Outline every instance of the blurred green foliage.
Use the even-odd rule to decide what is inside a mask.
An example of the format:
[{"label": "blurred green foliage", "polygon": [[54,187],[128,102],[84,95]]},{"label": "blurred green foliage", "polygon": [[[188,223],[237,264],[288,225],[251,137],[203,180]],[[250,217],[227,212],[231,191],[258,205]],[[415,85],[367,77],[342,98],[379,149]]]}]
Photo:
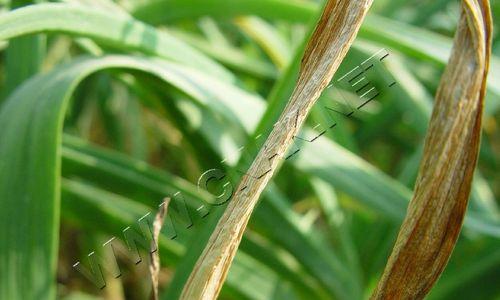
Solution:
[{"label": "blurred green foliage", "polygon": [[[224,170],[234,187],[283,109],[294,86],[304,45],[318,17],[322,1],[260,0],[71,0],[58,3],[6,0],[0,2],[0,89],[0,200],[0,299],[146,299],[151,291],[146,261],[136,266],[124,255],[117,256],[124,275],[117,279],[107,278],[108,286],[100,291],[71,267],[113,236],[122,237],[121,231],[149,211],[154,211],[163,198],[181,192],[191,210],[212,199],[211,194],[195,186],[201,173],[214,167]],[[412,192],[436,88],[450,52],[454,32],[460,13],[459,0],[394,1],[376,1],[356,40],[334,79],[338,79],[382,48],[390,53],[381,67],[366,72],[367,77],[381,94],[350,117],[335,116],[336,126],[312,143],[302,143],[300,153],[285,162],[253,215],[221,295],[221,299],[367,299],[383,269]],[[500,35],[495,31],[480,157],[464,229],[446,271],[430,294],[429,299],[500,299],[500,214],[498,209],[500,190]],[[194,217],[192,228],[177,227],[177,238],[161,237],[159,244],[162,267],[160,286],[163,299],[176,299],[225,206],[217,206],[206,218]],[[309,117],[302,135],[309,136],[332,117],[324,107],[333,104],[347,112],[346,99],[351,105],[363,103],[356,91],[333,82],[335,87],[325,91]],[[500,1],[493,1],[492,8],[496,26],[500,15]],[[392,76],[398,84],[389,88],[383,77]],[[214,195],[222,186],[210,186]]]}]

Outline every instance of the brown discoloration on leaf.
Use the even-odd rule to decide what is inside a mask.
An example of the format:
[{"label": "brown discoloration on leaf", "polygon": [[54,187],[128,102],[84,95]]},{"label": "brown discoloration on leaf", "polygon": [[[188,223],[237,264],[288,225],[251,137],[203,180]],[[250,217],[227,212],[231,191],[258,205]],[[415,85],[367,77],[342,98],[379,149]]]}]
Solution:
[{"label": "brown discoloration on leaf", "polygon": [[287,105],[255,160],[247,173],[259,176],[244,176],[232,200],[221,218],[201,256],[198,260],[184,288],[181,299],[215,299],[219,293],[237,249],[251,214],[263,190],[277,169],[279,162],[284,156],[294,137],[300,129],[310,109],[329,82],[349,49],[373,0],[329,0],[326,5],[321,18],[305,52],[298,81],[294,91]]},{"label": "brown discoloration on leaf", "polygon": [[435,105],[425,143],[424,154],[421,164],[413,198],[409,205],[407,215],[402,225],[395,245],[380,281],[371,299],[422,299],[430,290],[446,266],[460,232],[468,202],[474,170],[476,166],[479,148],[484,95],[490,55],[491,21],[489,2],[485,0],[463,0],[462,5],[462,12],[451,56],[437,92]]}]

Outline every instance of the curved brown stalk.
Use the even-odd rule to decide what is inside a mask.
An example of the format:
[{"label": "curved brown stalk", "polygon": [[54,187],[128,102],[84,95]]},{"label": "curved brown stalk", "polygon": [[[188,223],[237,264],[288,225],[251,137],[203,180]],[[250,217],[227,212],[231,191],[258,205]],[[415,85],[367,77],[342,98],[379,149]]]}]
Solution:
[{"label": "curved brown stalk", "polygon": [[219,293],[236,252],[249,219],[261,193],[277,169],[279,162],[284,156],[294,137],[298,132],[310,109],[329,82],[349,49],[373,0],[328,0],[320,20],[305,51],[298,80],[294,91],[287,105],[249,170],[243,178],[238,187],[234,196],[212,234],[208,243],[196,264],[182,292],[181,299],[215,299]]},{"label": "curved brown stalk", "polygon": [[452,54],[438,89],[428,133],[425,141],[424,154],[421,164],[413,198],[409,205],[407,215],[402,225],[396,242],[381,279],[371,299],[422,299],[430,290],[444,269],[455,245],[462,225],[469,197],[473,175],[477,160],[479,147],[484,94],[489,64],[491,36],[491,16],[488,0],[463,0],[461,17],[455,39]]}]

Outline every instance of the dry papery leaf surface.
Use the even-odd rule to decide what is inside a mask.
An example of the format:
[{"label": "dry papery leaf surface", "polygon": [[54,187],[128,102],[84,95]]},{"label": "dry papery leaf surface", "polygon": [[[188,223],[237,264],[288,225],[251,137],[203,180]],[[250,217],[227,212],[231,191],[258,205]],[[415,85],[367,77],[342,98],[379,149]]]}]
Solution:
[{"label": "dry papery leaf surface", "polygon": [[284,156],[294,137],[300,129],[309,111],[331,79],[350,47],[373,0],[328,0],[319,22],[306,48],[296,86],[288,103],[256,158],[246,173],[254,176],[244,176],[238,187],[232,200],[229,204],[211,236],[208,243],[196,264],[182,292],[181,299],[215,299],[219,293],[227,274],[228,270],[235,255],[251,214],[263,190],[277,169],[279,162]]},{"label": "dry papery leaf surface", "polygon": [[476,166],[479,148],[484,95],[489,63],[492,26],[489,0],[463,0],[462,11],[449,63],[443,75],[436,95],[434,108],[425,142],[424,152],[413,197],[409,205],[406,217],[401,227],[398,237],[383,274],[371,299],[422,299],[430,290],[446,266],[460,232],[468,202],[474,170]]},{"label": "dry papery leaf surface", "polygon": [[167,212],[167,209],[171,199],[166,197],[163,202],[159,205],[159,209],[155,217],[153,225],[153,237],[151,249],[157,249],[150,253],[150,260],[151,262],[149,267],[150,271],[152,285],[151,300],[158,300],[159,298],[158,290],[159,284],[160,260],[158,242],[160,234],[161,229],[164,223]]}]

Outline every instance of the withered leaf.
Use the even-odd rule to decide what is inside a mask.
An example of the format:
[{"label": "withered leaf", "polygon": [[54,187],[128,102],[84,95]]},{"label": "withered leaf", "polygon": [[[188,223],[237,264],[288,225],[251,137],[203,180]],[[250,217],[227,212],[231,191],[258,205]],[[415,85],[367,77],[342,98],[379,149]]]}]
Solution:
[{"label": "withered leaf", "polygon": [[478,156],[484,96],[489,63],[492,25],[489,0],[462,0],[462,11],[449,63],[442,77],[436,96],[434,108],[425,142],[424,152],[413,197],[409,205],[406,217],[402,225],[395,244],[381,279],[371,299],[421,299],[428,293],[439,277],[446,265],[459,235],[468,203],[472,179]]},{"label": "withered leaf", "polygon": [[181,299],[215,299],[219,293],[236,252],[252,212],[262,192],[277,169],[279,162],[284,156],[294,137],[300,129],[309,111],[331,79],[350,47],[373,0],[328,0],[318,24],[306,48],[302,63],[298,81],[287,105],[259,153],[248,170],[247,174],[266,174],[257,178],[250,176],[244,176],[237,189],[224,214],[219,221],[204,250],[197,262],[182,292]]}]

